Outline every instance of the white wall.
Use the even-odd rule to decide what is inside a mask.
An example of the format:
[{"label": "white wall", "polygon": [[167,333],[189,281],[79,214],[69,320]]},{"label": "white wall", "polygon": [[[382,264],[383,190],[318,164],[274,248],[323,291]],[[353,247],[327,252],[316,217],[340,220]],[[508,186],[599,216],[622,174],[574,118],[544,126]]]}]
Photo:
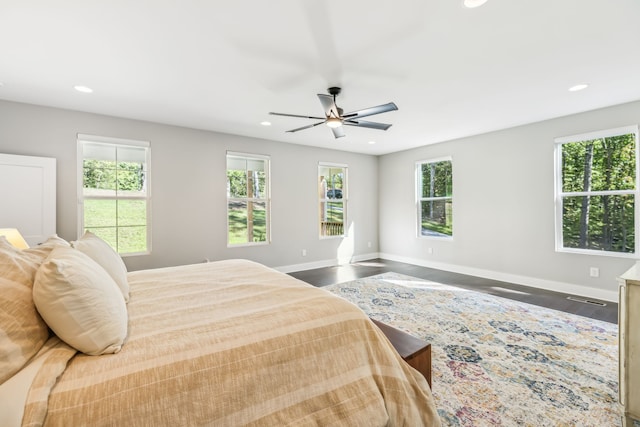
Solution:
[{"label": "white wall", "polygon": [[[387,258],[529,285],[617,301],[617,278],[633,264],[634,260],[612,257],[559,253],[555,251],[554,216],[554,138],[597,130],[615,128],[640,122],[640,101],[627,104],[438,144],[380,157],[380,252]],[[416,220],[414,170],[416,161],[441,157],[453,156],[453,214],[454,240],[450,241],[416,237]],[[600,268],[600,278],[589,277],[590,266]]]},{"label": "white wall", "polygon": [[[0,153],[52,157],[57,158],[57,233],[68,241],[77,238],[76,169],[76,137],[77,133],[151,141],[152,224],[152,254],[147,256],[125,257],[129,270],[201,262],[206,259],[248,258],[273,267],[322,265],[337,260],[338,254],[363,258],[378,251],[377,181],[378,157],[332,150],[315,148],[86,113],[0,101]],[[226,150],[270,155],[272,177],[272,244],[265,246],[234,248],[226,248]],[[319,161],[349,164],[349,222],[354,232],[348,241],[337,238],[319,240],[318,236],[317,167]],[[307,249],[307,257],[301,255],[302,249]]]}]

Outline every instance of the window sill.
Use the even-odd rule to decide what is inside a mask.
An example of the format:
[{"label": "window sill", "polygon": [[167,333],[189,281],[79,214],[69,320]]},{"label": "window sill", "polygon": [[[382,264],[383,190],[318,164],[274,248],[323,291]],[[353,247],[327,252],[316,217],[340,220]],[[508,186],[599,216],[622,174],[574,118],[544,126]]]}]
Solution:
[{"label": "window sill", "polygon": [[254,242],[250,243],[246,243],[232,244],[227,244],[227,248],[251,247],[256,246],[265,246],[270,245],[271,242]]},{"label": "window sill", "polygon": [[561,253],[566,253],[583,255],[600,256],[613,257],[617,258],[632,259],[638,259],[638,255],[635,253],[629,253],[615,252],[600,250],[579,249],[567,248],[556,248],[556,252]]}]

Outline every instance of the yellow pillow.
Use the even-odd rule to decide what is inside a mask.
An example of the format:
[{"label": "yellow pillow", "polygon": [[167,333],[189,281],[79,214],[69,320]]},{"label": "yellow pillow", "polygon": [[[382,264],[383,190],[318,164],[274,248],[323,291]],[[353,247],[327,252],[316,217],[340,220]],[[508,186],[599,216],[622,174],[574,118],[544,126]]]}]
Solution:
[{"label": "yellow pillow", "polygon": [[43,346],[49,335],[48,327],[38,313],[33,302],[32,293],[33,282],[36,272],[40,265],[55,246],[70,246],[67,242],[54,235],[41,245],[28,249],[20,250],[11,245],[4,236],[0,236],[0,385],[20,370]]},{"label": "yellow pillow", "polygon": [[57,336],[71,346],[84,353],[94,355],[119,352],[124,343],[127,333],[128,315],[125,302],[118,286],[107,272],[87,255],[73,248],[60,247],[53,250],[37,271],[33,289],[33,300],[41,316]]}]

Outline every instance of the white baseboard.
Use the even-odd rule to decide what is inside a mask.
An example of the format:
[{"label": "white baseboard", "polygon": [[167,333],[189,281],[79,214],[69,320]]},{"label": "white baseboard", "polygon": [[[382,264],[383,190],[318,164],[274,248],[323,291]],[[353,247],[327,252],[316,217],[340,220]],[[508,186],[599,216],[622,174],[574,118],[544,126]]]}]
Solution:
[{"label": "white baseboard", "polygon": [[[277,267],[273,267],[274,269],[284,273],[288,273],[292,272],[309,270],[313,269],[337,266],[346,263],[342,263],[337,259],[331,259],[327,260],[323,260],[306,263],[283,266]],[[348,263],[358,262],[372,259],[379,258],[379,253],[370,253],[368,254],[364,254],[352,257]]]},{"label": "white baseboard", "polygon": [[285,266],[273,267],[274,269],[284,273],[287,273],[315,269],[319,268],[330,267],[338,265],[337,260],[321,260],[307,263],[290,265]]},{"label": "white baseboard", "polygon": [[428,261],[385,253],[380,253],[379,258],[412,264],[435,269],[463,274],[516,284],[538,288],[552,291],[612,302],[618,302],[618,295],[616,291],[605,290],[567,283],[554,281],[532,277],[462,266],[458,265]]}]

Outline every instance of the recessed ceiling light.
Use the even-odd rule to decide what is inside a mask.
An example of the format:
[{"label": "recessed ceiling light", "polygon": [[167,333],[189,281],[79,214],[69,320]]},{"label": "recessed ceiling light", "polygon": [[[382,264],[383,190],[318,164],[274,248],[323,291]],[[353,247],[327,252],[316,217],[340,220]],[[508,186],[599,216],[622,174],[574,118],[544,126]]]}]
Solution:
[{"label": "recessed ceiling light", "polygon": [[480,6],[486,3],[487,0],[464,0],[464,2],[463,3],[465,7],[470,8],[475,8]]},{"label": "recessed ceiling light", "polygon": [[586,84],[577,84],[579,85],[575,85],[569,88],[569,91],[574,92],[579,91],[585,89],[590,85]]},{"label": "recessed ceiling light", "polygon": [[267,121],[262,121],[260,124],[264,126],[271,126],[271,122]]},{"label": "recessed ceiling light", "polygon": [[368,144],[372,145],[377,143],[375,142],[377,141],[368,141]]},{"label": "recessed ceiling light", "polygon": [[75,90],[83,93],[91,93],[94,91],[90,88],[85,86],[79,85],[74,86],[74,88]]}]

